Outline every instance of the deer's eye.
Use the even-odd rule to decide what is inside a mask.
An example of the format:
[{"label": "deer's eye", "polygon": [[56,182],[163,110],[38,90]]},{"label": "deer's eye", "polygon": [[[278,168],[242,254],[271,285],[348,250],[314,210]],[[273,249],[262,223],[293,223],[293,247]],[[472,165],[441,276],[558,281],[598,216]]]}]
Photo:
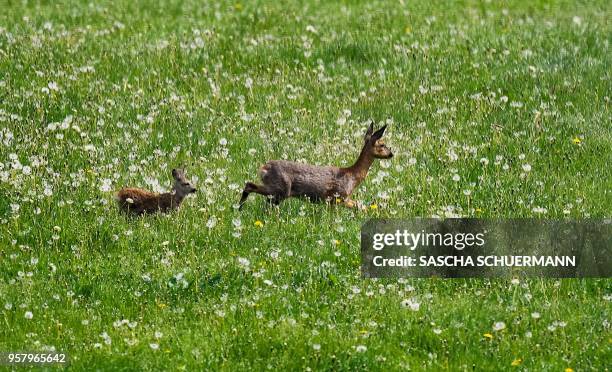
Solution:
[{"label": "deer's eye", "polygon": [[184,186],[188,186],[190,184],[186,182],[185,182],[181,184]]}]

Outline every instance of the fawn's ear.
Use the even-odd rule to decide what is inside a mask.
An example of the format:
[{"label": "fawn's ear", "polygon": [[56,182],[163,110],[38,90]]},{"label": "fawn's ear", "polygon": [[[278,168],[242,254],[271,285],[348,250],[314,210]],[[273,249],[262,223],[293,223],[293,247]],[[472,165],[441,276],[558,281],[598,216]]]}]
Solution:
[{"label": "fawn's ear", "polygon": [[183,174],[184,173],[180,170],[178,169],[172,169],[172,174],[173,178],[177,179],[177,180],[181,178]]},{"label": "fawn's ear", "polygon": [[371,138],[373,131],[373,124],[374,124],[372,120],[370,118],[369,122],[370,122],[369,128],[368,128],[364,137],[364,139],[366,142]]},{"label": "fawn's ear", "polygon": [[383,135],[387,127],[387,125],[384,126],[372,134],[372,139],[375,141],[379,140]]}]

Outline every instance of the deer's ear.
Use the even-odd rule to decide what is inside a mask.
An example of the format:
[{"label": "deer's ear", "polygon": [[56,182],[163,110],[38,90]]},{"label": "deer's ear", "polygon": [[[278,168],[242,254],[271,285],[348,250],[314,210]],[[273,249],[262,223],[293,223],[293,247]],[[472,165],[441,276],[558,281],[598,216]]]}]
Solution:
[{"label": "deer's ear", "polygon": [[375,141],[380,139],[383,135],[387,127],[387,125],[384,126],[372,134],[372,137]]},{"label": "deer's ear", "polygon": [[180,178],[179,177],[179,171],[176,169],[172,169],[172,176],[176,179]]},{"label": "deer's ear", "polygon": [[368,128],[364,137],[365,141],[368,141],[371,137],[373,133],[373,124],[374,124],[372,120],[369,120],[370,123],[369,128]]}]

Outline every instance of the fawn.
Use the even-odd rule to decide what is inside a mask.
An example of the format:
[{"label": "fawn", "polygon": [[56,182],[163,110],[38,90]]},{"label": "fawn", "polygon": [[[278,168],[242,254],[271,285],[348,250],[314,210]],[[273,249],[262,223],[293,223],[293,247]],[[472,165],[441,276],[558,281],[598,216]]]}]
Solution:
[{"label": "fawn", "polygon": [[372,121],[365,135],[365,143],[357,160],[351,167],[343,168],[332,166],[317,166],[289,161],[269,161],[258,170],[263,186],[248,181],[244,188],[239,205],[240,210],[251,192],[263,195],[269,198],[271,202],[277,205],[285,199],[291,197],[308,197],[311,201],[330,200],[334,198],[340,198],[346,206],[351,208],[355,206],[355,202],[350,199],[353,191],[365,178],[374,159],[389,159],[394,155],[381,139],[387,126],[385,125],[374,133]]},{"label": "fawn", "polygon": [[119,191],[117,195],[117,200],[122,211],[136,215],[141,215],[145,213],[151,213],[160,212],[165,213],[173,210],[178,209],[184,198],[188,195],[197,191],[190,182],[185,179],[184,169],[172,169],[172,175],[175,181],[171,192],[159,194],[136,188],[124,188]]}]

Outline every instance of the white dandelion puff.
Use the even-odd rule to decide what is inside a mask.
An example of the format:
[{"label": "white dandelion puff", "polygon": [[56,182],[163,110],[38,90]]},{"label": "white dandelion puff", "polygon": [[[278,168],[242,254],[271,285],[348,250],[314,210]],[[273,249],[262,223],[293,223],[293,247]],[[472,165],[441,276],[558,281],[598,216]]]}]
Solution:
[{"label": "white dandelion puff", "polygon": [[502,321],[498,321],[493,324],[493,330],[496,331],[500,331],[506,328],[506,324]]}]

